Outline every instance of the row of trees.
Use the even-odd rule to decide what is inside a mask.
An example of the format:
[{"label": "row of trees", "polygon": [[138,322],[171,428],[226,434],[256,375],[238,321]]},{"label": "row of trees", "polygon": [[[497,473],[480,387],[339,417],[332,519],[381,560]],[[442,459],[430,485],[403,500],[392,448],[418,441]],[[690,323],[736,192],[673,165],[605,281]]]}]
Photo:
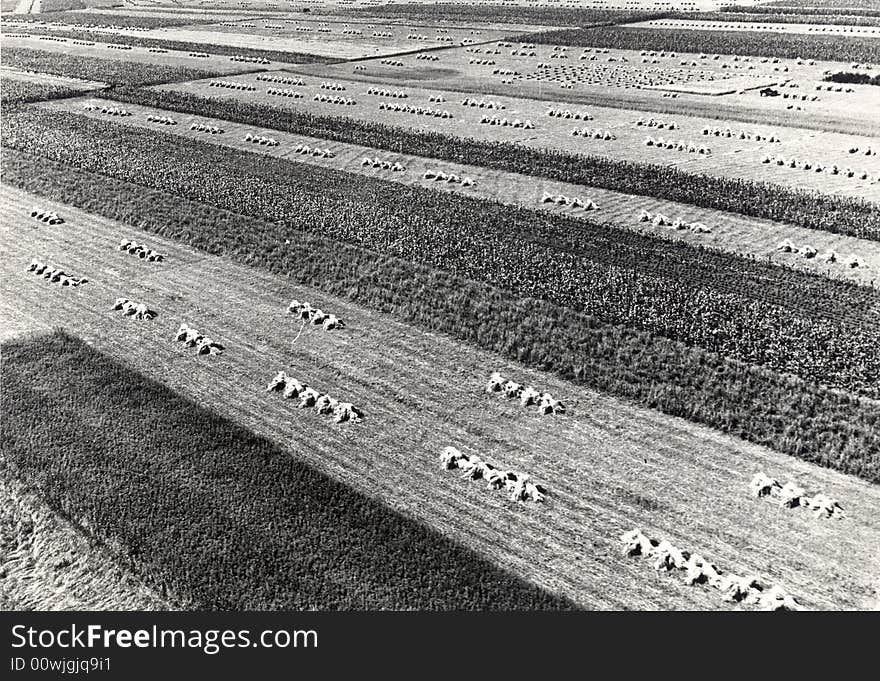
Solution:
[{"label": "row of trees", "polygon": [[[314,286],[367,307],[389,313],[430,331],[440,332],[589,387],[658,410],[695,421],[810,461],[880,483],[880,407],[877,403],[646,332],[608,323],[547,300],[530,298],[435,267],[394,256],[331,238],[326,231],[309,229],[307,223],[321,220],[305,212],[300,223],[252,218],[165,190],[89,172],[22,151],[6,150],[4,182],[179,241],[200,249],[287,276],[298,283]],[[387,199],[372,186],[360,187],[371,201],[354,208],[361,217],[370,213],[364,206],[383,204]]]},{"label": "row of trees", "polygon": [[302,164],[66,113],[35,111],[7,118],[2,143],[69,164],[242,214],[283,224],[443,270],[527,297],[542,299],[595,317],[604,323],[635,328],[834,387],[880,398],[880,354],[876,353],[880,324],[880,295],[875,290],[757,263],[731,255],[539,212]]},{"label": "row of trees", "polygon": [[276,446],[121,365],[64,332],[4,345],[4,412],[0,432],[4,462],[53,507],[94,533],[100,541],[129,550],[126,560],[154,586],[181,600],[186,609],[259,610],[497,609],[501,610],[572,609],[572,604],[520,580],[423,525],[322,474]]},{"label": "row of trees", "polygon": [[793,189],[770,183],[715,177],[683,171],[671,166],[614,160],[610,158],[528,147],[517,144],[451,136],[447,134],[403,128],[346,117],[318,115],[304,111],[205,97],[177,91],[117,88],[110,96],[121,101],[216,118],[337,141],[368,146],[389,151],[468,164],[637,195],[648,196],[868,239],[880,240],[880,208],[877,204],[854,198],[833,196],[813,191]]}]

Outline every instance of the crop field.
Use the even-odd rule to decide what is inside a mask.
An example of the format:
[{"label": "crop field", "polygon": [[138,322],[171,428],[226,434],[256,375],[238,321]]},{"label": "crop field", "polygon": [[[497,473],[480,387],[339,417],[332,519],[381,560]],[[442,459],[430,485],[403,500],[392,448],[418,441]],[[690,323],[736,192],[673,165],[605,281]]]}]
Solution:
[{"label": "crop field", "polygon": [[[876,201],[880,200],[880,155],[851,154],[849,150],[866,144],[865,137],[832,133],[794,131],[777,126],[724,126],[731,131],[731,138],[703,134],[704,129],[719,128],[717,120],[693,117],[668,117],[676,125],[673,131],[645,126],[650,117],[639,111],[593,107],[573,110],[566,102],[491,96],[492,110],[469,104],[477,98],[443,90],[423,88],[375,88],[356,81],[334,80],[343,90],[328,92],[322,86],[327,80],[303,75],[294,89],[301,97],[280,97],[267,92],[276,84],[260,80],[261,74],[245,74],[229,80],[252,86],[254,90],[214,87],[210,79],[159,87],[170,90],[312,112],[318,115],[337,115],[425,131],[439,131],[452,136],[513,143],[537,148],[600,156],[625,161],[645,161],[705,175],[761,181]],[[676,143],[680,140],[696,148],[681,150],[644,146],[648,137],[655,139],[662,137]],[[788,166],[789,160],[807,160],[817,165],[820,158],[829,171],[817,172]],[[448,117],[389,110],[389,105],[452,114]],[[597,139],[571,133],[585,129],[609,131],[611,139]],[[403,100],[376,94],[376,90],[388,90],[406,93]],[[325,93],[356,102],[351,105],[336,104],[333,96],[317,102]],[[867,140],[867,147],[880,150],[880,136]],[[834,165],[855,171],[851,177],[845,172],[830,174]],[[569,117],[548,115],[548,111],[569,112]],[[570,114],[588,113],[589,118],[576,120]],[[523,128],[525,120],[531,122],[532,128]],[[753,139],[739,139],[742,132]],[[774,162],[762,162],[770,154]],[[774,159],[783,159],[785,163],[779,166]],[[880,91],[874,95],[880,105]]]},{"label": "crop field", "polygon": [[[176,125],[162,127],[164,132],[242,150],[415,186],[456,193],[590,221],[668,239],[681,240],[696,246],[711,248],[778,263],[793,268],[880,288],[880,243],[771,221],[746,218],[742,216],[649,197],[642,197],[564,182],[541,180],[525,175],[399,153],[389,154],[381,149],[337,142],[329,144],[321,138],[286,133],[271,129],[127,103],[131,116],[114,119],[117,123],[149,129],[157,128],[150,118],[172,118]],[[776,246],[787,238],[798,244],[810,243],[821,252],[858,253],[865,263],[860,268],[843,268],[821,260],[778,251]],[[74,113],[100,120],[108,119],[101,108],[117,106],[113,101],[90,97],[72,99],[46,104],[47,108]],[[702,234],[687,230],[659,229],[637,219],[642,211],[679,217],[689,223],[700,222],[710,226],[711,232]],[[593,200],[599,208],[591,211],[546,200],[548,195]],[[365,160],[376,158],[402,164],[404,171],[395,172],[365,164]],[[225,134],[207,137],[191,127],[198,124],[225,128]],[[332,148],[332,156],[304,154],[295,150],[305,146],[314,149]],[[436,179],[440,173],[473,180],[469,186]],[[253,140],[262,137],[274,139],[279,145],[269,146],[247,141],[248,134]]]},{"label": "crop field", "polygon": [[[616,536],[635,525],[691,546],[732,570],[753,572],[782,585],[808,607],[874,607],[877,598],[876,561],[878,488],[651,411],[638,409],[438,336],[420,333],[386,315],[367,312],[343,300],[185,248],[155,235],[148,240],[168,257],[155,268],[112,247],[133,229],[49,202],[68,218],[63,229],[22,227],[35,197],[4,189],[3,246],[7,253],[0,285],[13,315],[64,327],[133,368],[278,444],[296,460],[306,462],[475,550],[510,571],[588,608],[729,608],[707,587],[686,587],[680,580],[620,556]],[[546,505],[520,506],[439,469],[436,453],[450,442],[464,451],[478,452],[530,472],[551,490]],[[289,367],[309,383],[324,384],[364,407],[364,423],[338,427],[265,392],[265,381],[281,367]],[[833,494],[847,505],[847,519],[820,522],[809,513],[783,509],[748,496],[748,480],[757,469]],[[571,413],[550,419],[483,392],[484,377],[495,369],[542,386],[567,400]],[[285,321],[284,308],[291,297],[313,301],[345,318],[349,329],[338,335],[309,330],[290,345],[298,330]],[[182,319],[219,332],[227,350],[218,358],[199,358],[171,341],[175,327]],[[57,289],[26,273],[26,264],[37,253],[94,278],[80,289]],[[149,301],[160,315],[148,324],[115,316],[108,304],[121,293]],[[26,244],[18,236],[23,228],[33,232]]]},{"label": "crop field", "polygon": [[0,440],[0,606],[5,609],[434,610],[880,610],[880,117],[880,11],[864,0],[808,0],[740,6],[713,0],[417,0],[386,4],[377,0],[53,0],[2,5],[0,253],[0,347],[3,381]]},{"label": "crop field", "polygon": [[758,23],[747,23],[735,21],[712,21],[697,19],[656,19],[627,25],[633,28],[704,30],[759,32],[776,32],[781,33],[846,36],[880,38],[880,27],[874,26],[836,25],[825,23],[795,23],[791,22],[775,23],[769,20]]},{"label": "crop field", "polygon": [[[36,53],[48,62],[56,61],[62,63],[75,59],[98,60],[124,66],[131,65],[133,69],[140,65],[167,70],[170,74],[172,69],[185,69],[195,73],[203,72],[213,74],[226,73],[231,74],[252,70],[254,65],[231,61],[228,57],[217,55],[210,55],[206,57],[195,57],[185,52],[150,52],[148,48],[134,47],[130,50],[109,49],[108,44],[96,43],[92,45],[75,45],[71,39],[61,39],[63,43],[42,40],[38,36],[23,38],[4,38],[4,51],[11,55],[17,53]],[[14,59],[5,60],[4,65],[28,68]],[[83,68],[77,74],[87,77],[91,70]]]},{"label": "crop field", "polygon": [[[423,87],[488,96],[513,96],[533,99],[684,115],[693,115],[730,121],[779,124],[791,127],[880,135],[880,127],[869,113],[880,105],[875,93],[859,88],[828,88],[823,85],[824,74],[840,64],[791,59],[774,62],[772,58],[655,51],[642,55],[641,51],[586,47],[561,50],[560,46],[512,42],[509,47],[488,46],[452,48],[424,54],[399,55],[392,60],[374,60],[328,65],[310,65],[293,69],[299,73],[327,78],[353,79],[396,86]],[[761,97],[760,90],[771,85],[781,94],[777,97]]]},{"label": "crop field", "polygon": [[[227,21],[211,24],[201,22],[188,26],[176,26],[151,29],[119,27],[94,29],[89,32],[132,37],[145,41],[154,40],[165,43],[208,44],[228,47],[271,51],[275,53],[292,53],[291,61],[296,61],[296,55],[308,54],[339,59],[350,59],[392,55],[426,49],[446,47],[452,45],[485,43],[505,37],[512,31],[525,33],[542,27],[519,26],[484,28],[453,27],[446,25],[410,25],[394,23],[347,22],[262,18],[260,19]],[[53,24],[43,28],[61,31],[78,28],[75,24]]]}]

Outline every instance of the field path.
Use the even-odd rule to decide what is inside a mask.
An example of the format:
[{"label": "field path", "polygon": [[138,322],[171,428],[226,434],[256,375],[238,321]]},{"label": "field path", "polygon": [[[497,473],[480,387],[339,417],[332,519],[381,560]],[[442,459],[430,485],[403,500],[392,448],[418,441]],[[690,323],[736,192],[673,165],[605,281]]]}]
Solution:
[{"label": "field path", "polygon": [[[645,560],[622,558],[617,537],[634,526],[707,556],[726,571],[754,573],[783,586],[809,608],[877,608],[880,561],[880,488],[649,410],[636,408],[440,336],[421,332],[385,314],[372,312],[271,275],[203,254],[131,228],[3,186],[0,196],[7,208],[0,222],[2,327],[63,327],[149,376],[281,445],[296,457],[448,535],[517,574],[589,608],[708,609],[728,607],[711,588],[685,586],[680,575],[656,574]],[[437,453],[448,444],[512,469],[526,471],[550,489],[545,505],[511,503],[503,494],[439,469]],[[748,481],[759,470],[839,498],[850,516],[843,520],[818,520],[804,510],[786,510],[748,496]],[[281,368],[309,384],[364,408],[365,422],[339,426],[264,390],[267,380]],[[570,406],[567,416],[546,417],[483,390],[485,379],[493,369],[555,394]],[[308,326],[291,346],[301,327],[285,314],[286,303],[293,297],[313,303],[345,320],[349,328],[336,333]],[[171,339],[183,320],[227,346],[221,357],[199,357]],[[25,271],[34,256],[91,281],[78,289],[63,288]],[[152,322],[139,322],[109,310],[118,295],[146,303],[160,314]],[[133,238],[168,254],[165,263],[149,263],[114,249],[122,238]],[[67,222],[49,227],[28,217],[33,206],[57,210]]]}]

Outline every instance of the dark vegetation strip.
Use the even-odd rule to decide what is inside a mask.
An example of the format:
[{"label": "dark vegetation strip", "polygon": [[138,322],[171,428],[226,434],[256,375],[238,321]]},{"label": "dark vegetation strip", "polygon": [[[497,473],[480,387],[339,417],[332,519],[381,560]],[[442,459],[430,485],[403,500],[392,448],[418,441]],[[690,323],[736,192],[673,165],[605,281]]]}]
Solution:
[{"label": "dark vegetation strip", "polygon": [[96,27],[156,28],[209,24],[218,23],[213,19],[200,19],[191,15],[178,17],[115,14],[73,11],[44,12],[33,14],[14,15],[14,20],[19,22],[34,23],[58,23]]},{"label": "dark vegetation strip", "polygon": [[791,11],[815,13],[819,12],[839,12],[848,14],[858,12],[873,13],[880,12],[880,6],[876,0],[777,0],[757,8],[748,8],[750,12],[758,9],[758,11],[778,11],[781,7]]},{"label": "dark vegetation strip", "polygon": [[726,7],[717,12],[708,12],[696,14],[684,12],[672,12],[663,19],[711,21],[718,22],[736,22],[765,24],[770,23],[857,26],[880,26],[880,11],[849,15],[837,11],[825,13],[813,13],[790,11],[783,12],[778,8],[755,7],[751,10],[775,10],[760,12],[731,12]]},{"label": "dark vegetation strip", "polygon": [[213,33],[204,31],[204,41],[195,42],[179,41],[85,30],[57,30],[41,28],[28,28],[27,34],[49,36],[107,44],[121,44],[136,47],[153,48],[189,52],[200,52],[223,56],[243,56],[297,64],[312,63],[334,63],[342,60],[323,56],[292,51],[272,50],[210,43]]},{"label": "dark vegetation strip", "polygon": [[332,240],[314,232],[298,231],[286,223],[259,220],[219,209],[165,192],[87,172],[30,154],[6,150],[4,181],[26,190],[179,241],[202,250],[260,268],[397,317],[429,331],[440,332],[596,390],[717,429],[808,461],[880,483],[880,407],[877,403],[832,390],[646,333],[601,323],[591,317],[547,301],[524,297],[440,270]]},{"label": "dark vegetation strip", "polygon": [[838,83],[857,84],[880,85],[880,74],[872,76],[864,73],[844,72],[836,72],[824,78],[825,81]]},{"label": "dark vegetation strip", "polygon": [[732,255],[530,210],[265,156],[149,130],[33,107],[25,114],[7,116],[3,131],[4,145],[235,212],[326,235],[331,238],[442,269],[528,297],[539,298],[596,316],[604,323],[626,325],[834,387],[880,398],[880,319],[880,295],[876,290],[751,261]]},{"label": "dark vegetation strip", "polygon": [[599,47],[632,50],[648,50],[714,54],[734,54],[795,59],[799,58],[832,61],[874,63],[880,61],[880,41],[875,37],[843,36],[830,36],[773,32],[735,31],[661,28],[635,28],[622,26],[595,28],[576,28],[534,33],[525,38],[515,38],[537,43],[586,47]]},{"label": "dark vegetation strip", "polygon": [[401,153],[443,160],[678,202],[841,234],[880,241],[880,206],[860,199],[827,195],[812,191],[792,189],[771,183],[696,175],[668,166],[630,162],[530,147],[512,143],[485,141],[393,126],[351,118],[317,115],[303,111],[201,96],[178,91],[125,88],[118,88],[107,95],[121,101],[162,108],[183,113],[206,116]]},{"label": "dark vegetation strip", "polygon": [[179,66],[171,66],[82,56],[24,48],[6,47],[3,51],[3,62],[5,66],[36,72],[133,86],[207,78],[220,75],[217,71],[196,69]]},{"label": "dark vegetation strip", "polygon": [[4,106],[9,106],[40,101],[77,96],[83,94],[83,88],[69,87],[53,83],[41,83],[0,76],[0,99]]},{"label": "dark vegetation strip", "polygon": [[530,24],[548,26],[608,25],[661,18],[665,17],[665,13],[625,10],[590,9],[569,7],[562,8],[491,5],[468,5],[463,3],[445,4],[406,4],[390,3],[376,6],[339,10],[345,16],[403,19],[414,21],[441,21],[466,23],[511,24]]},{"label": "dark vegetation strip", "polygon": [[121,558],[163,592],[179,597],[189,609],[250,610],[336,610],[423,609],[464,610],[573,609],[573,605],[517,578],[455,542],[328,477],[263,439],[148,379],[63,332],[4,345],[3,421],[0,430],[4,462],[56,510],[70,517],[102,541],[123,548]]}]

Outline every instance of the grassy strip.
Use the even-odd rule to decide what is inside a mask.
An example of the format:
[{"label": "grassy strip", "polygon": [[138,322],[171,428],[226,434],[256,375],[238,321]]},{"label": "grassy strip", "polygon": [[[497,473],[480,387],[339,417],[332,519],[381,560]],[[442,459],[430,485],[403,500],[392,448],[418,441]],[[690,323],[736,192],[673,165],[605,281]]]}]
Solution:
[{"label": "grassy strip", "polygon": [[157,28],[218,23],[214,19],[199,19],[192,16],[182,17],[131,15],[104,13],[91,13],[72,10],[60,12],[44,12],[33,14],[14,15],[15,22],[32,23],[58,23],[96,27],[151,28]]},{"label": "grassy strip", "polygon": [[4,106],[9,106],[40,101],[78,96],[84,92],[81,88],[69,87],[52,83],[41,83],[0,76],[0,100]]},{"label": "grassy strip", "polygon": [[673,12],[667,15],[664,19],[767,24],[768,23],[861,26],[880,26],[880,11],[861,14],[855,14],[848,16],[839,12],[816,13],[806,10],[799,12],[795,10],[787,11],[782,11],[778,8],[756,6],[751,8],[741,8],[736,13],[729,8],[722,8],[717,12],[708,12],[696,14],[685,12]]},{"label": "grassy strip", "polygon": [[3,49],[3,62],[5,66],[36,72],[99,81],[107,83],[132,86],[183,81],[212,77],[221,74],[215,71],[188,68],[82,56],[24,48],[8,47]]},{"label": "grassy strip", "polygon": [[345,117],[315,115],[305,111],[205,97],[183,92],[146,89],[120,88],[109,94],[113,99],[195,115],[200,115],[391,151],[461,163],[678,202],[841,234],[880,241],[880,210],[877,205],[863,200],[792,189],[770,183],[696,175],[668,166],[627,162],[600,157],[527,147],[512,143],[486,141],[397,127]]},{"label": "grassy strip", "polygon": [[673,51],[681,53],[733,54],[794,59],[800,58],[824,61],[859,62],[880,62],[880,40],[873,37],[845,36],[832,36],[771,32],[736,31],[658,28],[654,29],[615,26],[599,28],[577,28],[535,33],[528,36],[530,42],[547,44],[637,50]]},{"label": "grassy strip", "polygon": [[829,12],[834,13],[879,13],[877,0],[776,0],[759,7],[746,8],[750,11],[779,11],[784,8],[790,11],[817,13]]},{"label": "grassy strip", "polygon": [[548,301],[524,297],[436,269],[335,241],[309,231],[297,231],[289,224],[253,219],[157,190],[87,172],[23,152],[6,151],[4,181],[24,189],[231,259],[267,270],[397,317],[430,331],[441,332],[526,364],[623,399],[697,422],[812,462],[880,483],[880,405],[854,397],[649,334],[607,324]]},{"label": "grassy strip", "polygon": [[56,111],[36,110],[7,118],[3,133],[4,145],[242,214],[324,234],[332,238],[453,272],[461,276],[591,314],[607,323],[641,329],[820,383],[880,398],[880,355],[873,353],[878,341],[880,294],[872,289],[754,262],[719,252],[529,210],[265,156],[162,133]]},{"label": "grassy strip", "polygon": [[424,609],[458,610],[571,609],[571,604],[518,579],[438,533],[325,476],[270,443],[131,370],[61,331],[50,336],[4,344],[4,419],[0,427],[3,457],[17,476],[36,489],[49,505],[87,528],[102,541],[124,548],[134,570],[158,588],[181,598],[189,609],[251,610]]},{"label": "grassy strip", "polygon": [[411,21],[438,21],[468,23],[509,24],[527,24],[551,26],[611,25],[666,17],[665,13],[628,10],[592,9],[569,7],[561,8],[491,5],[468,5],[463,3],[447,4],[407,4],[389,3],[382,5],[341,10],[345,16],[403,19]]},{"label": "grassy strip", "polygon": [[272,50],[210,43],[213,33],[203,32],[205,42],[190,42],[85,30],[55,30],[40,28],[29,28],[27,32],[31,35],[44,35],[75,40],[91,41],[96,43],[119,44],[148,48],[155,48],[178,51],[199,52],[223,56],[243,56],[295,64],[314,63],[336,63],[338,59],[317,55],[290,51]]}]

